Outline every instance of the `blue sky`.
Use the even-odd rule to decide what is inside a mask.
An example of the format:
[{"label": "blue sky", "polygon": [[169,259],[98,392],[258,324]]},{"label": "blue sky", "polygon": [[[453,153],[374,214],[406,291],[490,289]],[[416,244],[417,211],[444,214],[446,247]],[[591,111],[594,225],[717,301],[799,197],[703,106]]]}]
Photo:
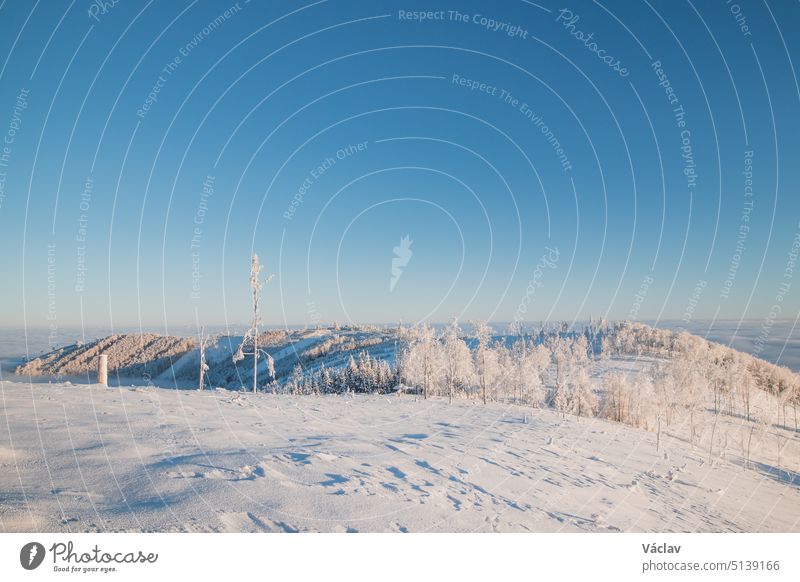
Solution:
[{"label": "blue sky", "polygon": [[[793,243],[800,232],[798,153],[800,100],[796,72],[800,7],[795,3],[574,2],[567,5],[542,2],[148,2],[29,2],[6,0],[0,8],[0,131],[7,140],[5,164],[0,164],[0,271],[4,280],[0,322],[9,325],[172,325],[247,321],[249,253],[257,251],[275,280],[264,290],[264,320],[272,325],[338,321],[377,322],[487,318],[497,321],[589,318],[688,319],[795,319],[800,309],[800,273],[792,270]],[[402,261],[393,252],[407,234],[413,242]],[[744,171],[752,167],[750,191]]]}]

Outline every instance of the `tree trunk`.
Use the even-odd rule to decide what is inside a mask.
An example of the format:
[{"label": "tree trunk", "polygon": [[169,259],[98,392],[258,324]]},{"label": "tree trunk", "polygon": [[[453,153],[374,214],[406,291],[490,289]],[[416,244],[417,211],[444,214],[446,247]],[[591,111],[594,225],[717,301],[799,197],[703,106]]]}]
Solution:
[{"label": "tree trunk", "polygon": [[747,422],[748,421],[749,423],[750,419],[750,398],[749,387],[745,393],[746,399],[745,403],[746,411]]},{"label": "tree trunk", "polygon": [[200,391],[204,391],[204,379],[205,357],[205,338],[204,327],[200,333],[199,358],[200,358],[199,381],[199,385],[198,387]]},{"label": "tree trunk", "polygon": [[486,395],[485,366],[485,352],[482,355],[482,371],[481,378],[482,390],[482,394],[483,404],[486,405],[487,401]]},{"label": "tree trunk", "polygon": [[659,452],[660,448],[661,426],[661,415],[657,415],[657,452]]},{"label": "tree trunk", "polygon": [[718,418],[719,414],[715,414],[714,421],[712,428],[710,443],[709,452],[709,463],[713,462],[712,461],[713,450],[714,436]]},{"label": "tree trunk", "polygon": [[257,328],[254,334],[254,354],[253,377],[253,393],[257,393],[257,371],[258,357],[258,353]]},{"label": "tree trunk", "polygon": [[429,373],[428,368],[428,356],[427,349],[425,353],[424,364],[424,370],[423,387],[424,399],[428,399],[428,377]]}]

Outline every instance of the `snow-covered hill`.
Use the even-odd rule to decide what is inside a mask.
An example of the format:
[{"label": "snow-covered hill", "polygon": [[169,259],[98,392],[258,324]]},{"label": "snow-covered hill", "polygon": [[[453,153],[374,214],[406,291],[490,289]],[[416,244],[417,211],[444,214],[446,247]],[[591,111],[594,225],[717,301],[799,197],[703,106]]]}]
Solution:
[{"label": "snow-covered hill", "polygon": [[[741,419],[720,418],[717,435],[726,434],[729,446],[709,454],[708,434],[692,448],[679,426],[663,436],[658,452],[654,433],[608,421],[564,415],[552,410],[464,400],[424,399],[407,395],[299,396],[239,393],[225,390],[189,391],[137,387],[108,389],[96,385],[0,383],[7,427],[0,441],[0,530],[5,531],[484,531],[800,531],[800,479],[797,474],[800,439],[794,431],[759,428],[752,438],[749,469],[738,441],[749,434]],[[783,468],[776,467],[779,446]]]},{"label": "snow-covered hill", "polygon": [[[191,389],[198,385],[199,353],[198,341],[193,337],[163,336],[149,333],[139,334],[131,333],[113,335],[83,344],[71,344],[31,359],[14,370],[20,376],[45,377],[74,380],[91,378],[96,374],[97,356],[101,353],[108,354],[112,382],[118,384],[150,384]],[[364,352],[388,362],[393,362],[397,339],[397,330],[370,328],[329,328],[308,330],[275,330],[259,333],[259,348],[274,359],[277,380],[286,380],[298,363],[307,374],[316,371],[323,365],[332,368],[345,366],[352,355],[355,359]],[[234,364],[233,356],[243,339],[241,335],[220,335],[213,338],[205,357],[209,368],[206,382],[212,386],[229,388],[250,387],[252,382],[252,358]],[[269,383],[266,360],[262,357],[259,366],[259,381],[261,385]]]},{"label": "snow-covered hill", "polygon": [[[573,331],[564,329],[530,336],[497,336],[479,322],[466,336],[454,324],[438,332],[425,325],[414,329],[342,328],[261,332],[257,395],[252,393],[253,355],[233,362],[243,336],[219,336],[205,351],[207,390],[197,391],[200,357],[197,341],[176,337],[121,335],[59,349],[22,365],[14,382],[0,382],[8,432],[0,441],[0,490],[8,493],[0,507],[0,525],[7,530],[442,531],[800,531],[800,434],[797,414],[800,378],[792,372],[703,339],[632,323]],[[93,366],[100,351],[110,354],[112,389],[93,385]]]}]

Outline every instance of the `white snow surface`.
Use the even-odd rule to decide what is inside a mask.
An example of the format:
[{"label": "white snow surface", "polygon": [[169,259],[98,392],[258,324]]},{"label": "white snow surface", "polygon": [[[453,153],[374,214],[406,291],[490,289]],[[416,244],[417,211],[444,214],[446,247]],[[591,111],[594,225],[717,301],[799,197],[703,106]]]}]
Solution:
[{"label": "white snow surface", "polygon": [[467,400],[422,399],[410,395],[298,396],[241,393],[226,390],[188,391],[152,387],[106,388],[92,384],[4,382],[0,382],[0,531],[91,532],[95,531],[376,532],[609,532],[723,532],[800,531],[800,434],[770,425],[754,433],[749,468],[745,468],[741,443],[750,428],[739,419],[720,416],[715,434],[729,444],[710,453],[707,439],[692,446],[678,428],[663,436],[659,453],[654,433],[603,420],[565,416],[553,410]]}]

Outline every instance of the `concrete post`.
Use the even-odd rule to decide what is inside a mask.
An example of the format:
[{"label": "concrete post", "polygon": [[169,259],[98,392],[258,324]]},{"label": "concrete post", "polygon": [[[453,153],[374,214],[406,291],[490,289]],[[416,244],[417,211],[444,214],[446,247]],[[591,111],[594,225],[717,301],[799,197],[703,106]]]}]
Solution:
[{"label": "concrete post", "polygon": [[99,384],[106,386],[108,385],[108,357],[106,354],[102,354],[99,356],[98,369],[98,374],[97,378]]}]

